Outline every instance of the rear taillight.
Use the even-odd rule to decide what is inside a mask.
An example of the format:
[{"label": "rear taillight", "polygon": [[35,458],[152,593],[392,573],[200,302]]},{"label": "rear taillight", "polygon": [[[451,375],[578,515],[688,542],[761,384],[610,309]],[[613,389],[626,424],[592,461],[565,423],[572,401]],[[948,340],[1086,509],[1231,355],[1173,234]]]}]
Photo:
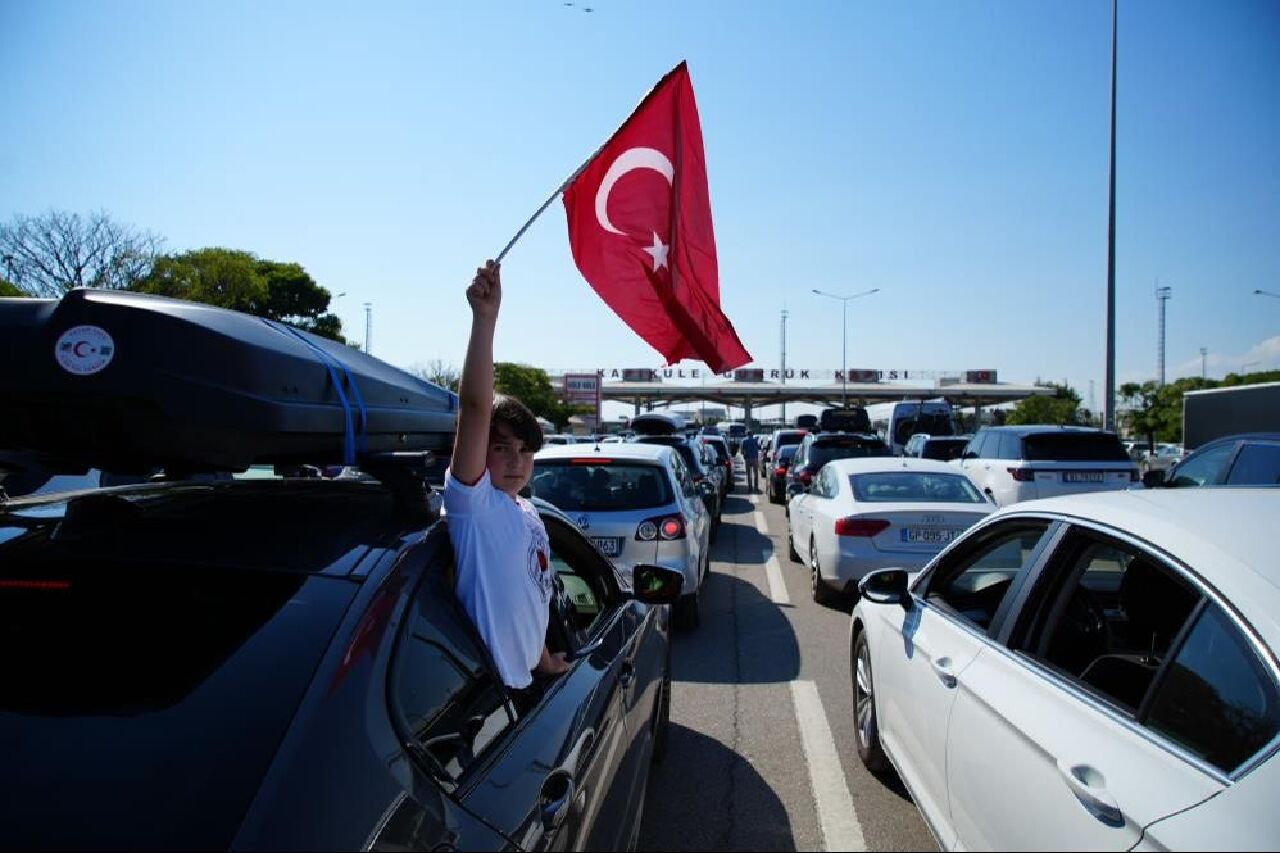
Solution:
[{"label": "rear taillight", "polygon": [[64,580],[7,579],[0,579],[0,589],[50,590],[64,591],[71,589],[71,582]]},{"label": "rear taillight", "polygon": [[1029,468],[1007,468],[1008,472],[1012,475],[1013,479],[1018,482],[1030,482],[1034,480],[1034,470]]},{"label": "rear taillight", "polygon": [[806,468],[802,468],[798,473],[797,478],[801,483],[803,485],[807,487],[811,482],[813,478],[813,472]]},{"label": "rear taillight", "polygon": [[779,466],[774,469],[773,474],[774,476],[781,477],[785,476],[787,472],[787,468],[784,466]]},{"label": "rear taillight", "polygon": [[873,537],[877,535],[889,527],[891,523],[888,519],[873,518],[846,517],[835,520],[835,534],[841,536]]},{"label": "rear taillight", "polygon": [[671,515],[654,517],[643,521],[638,525],[635,538],[641,541],[650,541],[659,540],[667,541],[685,538],[686,532],[685,518],[680,513]]}]

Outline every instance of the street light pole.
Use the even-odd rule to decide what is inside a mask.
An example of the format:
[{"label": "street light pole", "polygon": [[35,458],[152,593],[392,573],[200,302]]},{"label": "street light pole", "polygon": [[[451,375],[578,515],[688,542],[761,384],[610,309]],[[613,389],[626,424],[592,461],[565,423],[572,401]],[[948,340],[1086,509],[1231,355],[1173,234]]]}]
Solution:
[{"label": "street light pole", "polygon": [[841,296],[816,289],[812,289],[813,293],[842,301],[842,366],[841,370],[842,382],[842,408],[847,408],[847,305],[849,301],[864,296],[879,292],[880,288],[875,288],[849,296]]}]

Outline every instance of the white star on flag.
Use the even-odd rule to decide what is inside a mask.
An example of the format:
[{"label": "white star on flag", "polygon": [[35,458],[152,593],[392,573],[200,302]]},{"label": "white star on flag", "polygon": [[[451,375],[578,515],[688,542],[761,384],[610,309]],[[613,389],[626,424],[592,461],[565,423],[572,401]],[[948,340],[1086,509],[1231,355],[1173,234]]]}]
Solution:
[{"label": "white star on flag", "polygon": [[667,265],[668,246],[663,244],[656,232],[653,232],[653,246],[643,249],[652,256],[654,265],[654,271]]}]

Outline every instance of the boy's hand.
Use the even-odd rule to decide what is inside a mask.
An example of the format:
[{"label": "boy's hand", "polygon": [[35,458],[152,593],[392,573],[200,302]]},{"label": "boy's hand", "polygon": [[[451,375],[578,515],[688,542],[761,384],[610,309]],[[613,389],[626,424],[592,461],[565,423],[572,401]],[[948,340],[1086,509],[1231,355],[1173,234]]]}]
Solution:
[{"label": "boy's hand", "polygon": [[571,667],[564,653],[551,653],[544,647],[543,653],[538,665],[534,670],[535,674],[546,676],[563,674]]},{"label": "boy's hand", "polygon": [[479,268],[471,284],[466,291],[467,299],[476,318],[497,319],[501,298],[500,265],[492,260],[488,260],[484,266]]}]

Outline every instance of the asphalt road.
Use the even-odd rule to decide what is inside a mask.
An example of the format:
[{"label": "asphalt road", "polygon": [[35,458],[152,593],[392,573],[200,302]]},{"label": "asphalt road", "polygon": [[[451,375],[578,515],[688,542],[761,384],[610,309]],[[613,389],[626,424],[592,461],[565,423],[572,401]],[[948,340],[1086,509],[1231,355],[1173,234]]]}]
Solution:
[{"label": "asphalt road", "polygon": [[812,602],[806,569],[788,559],[784,510],[761,495],[746,494],[740,460],[736,485],[726,503],[709,578],[703,592],[701,626],[675,635],[673,654],[673,692],[667,756],[650,778],[639,845],[641,850],[930,850],[938,848],[896,776],[886,781],[870,775],[858,761],[854,741],[849,645],[849,608],[831,609]]}]

